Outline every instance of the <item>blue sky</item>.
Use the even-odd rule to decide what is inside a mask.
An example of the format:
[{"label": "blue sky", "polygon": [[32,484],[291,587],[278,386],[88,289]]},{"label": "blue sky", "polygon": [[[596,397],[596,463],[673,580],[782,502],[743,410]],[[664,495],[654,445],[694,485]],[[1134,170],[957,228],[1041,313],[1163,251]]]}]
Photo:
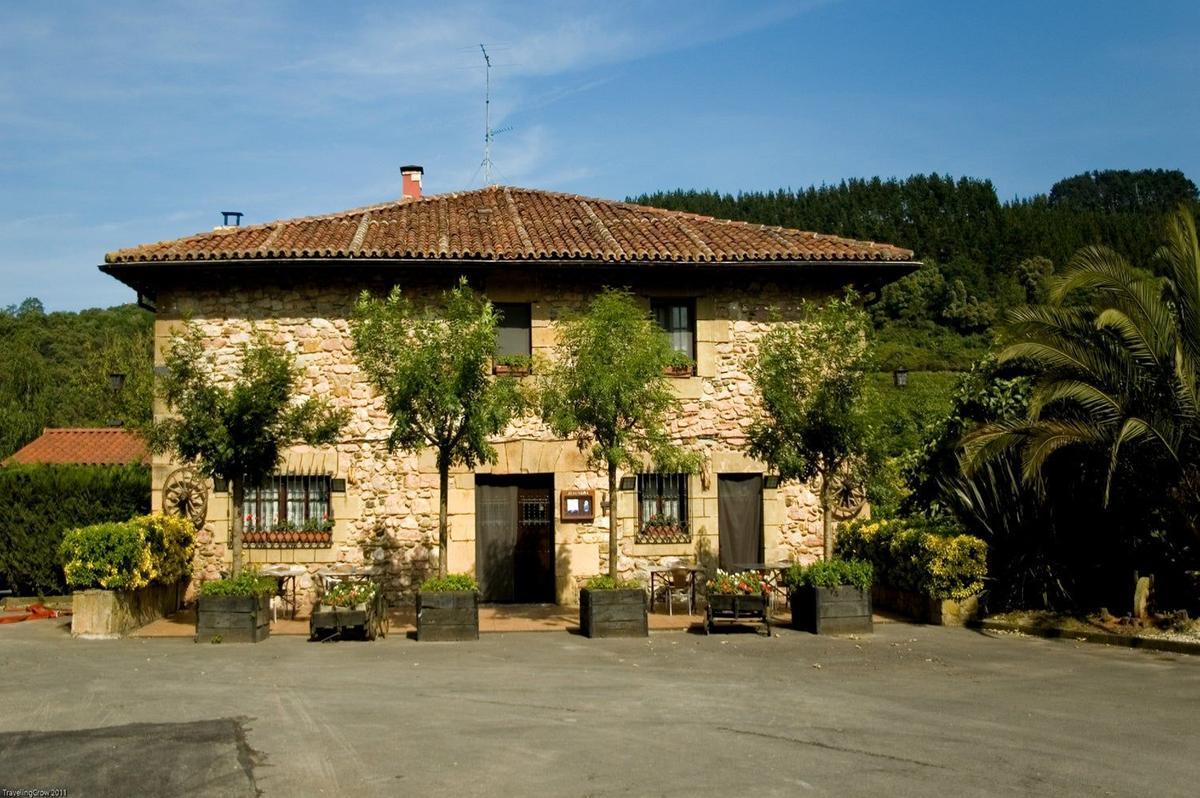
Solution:
[{"label": "blue sky", "polygon": [[1193,2],[743,2],[347,3],[109,1],[102,3],[6,3],[0,33],[0,307],[37,295],[53,310],[130,302],[131,292],[95,269],[109,249],[195,233],[220,223],[219,210],[243,210],[246,223],[339,210],[399,196],[399,164],[424,164],[426,194],[481,186],[483,69],[477,43],[490,43],[494,61],[493,126],[510,126],[493,147],[498,182],[612,198],[669,188],[762,189],[837,181],[845,177],[936,172],[992,178],[1002,197],[1043,192],[1058,178],[1095,168],[1178,168],[1200,181],[1200,3]]}]

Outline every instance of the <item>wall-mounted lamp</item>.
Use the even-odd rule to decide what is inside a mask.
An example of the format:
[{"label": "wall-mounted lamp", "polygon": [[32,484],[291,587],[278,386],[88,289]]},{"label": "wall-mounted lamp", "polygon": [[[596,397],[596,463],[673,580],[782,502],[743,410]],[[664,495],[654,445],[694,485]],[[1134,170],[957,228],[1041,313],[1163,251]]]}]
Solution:
[{"label": "wall-mounted lamp", "polygon": [[637,479],[635,475],[627,475],[621,477],[619,484],[619,490],[624,491],[631,491],[636,489],[637,485]]},{"label": "wall-mounted lamp", "polygon": [[123,390],[126,380],[126,374],[114,372],[108,375],[108,383],[110,390],[114,393],[119,393]]},{"label": "wall-mounted lamp", "polygon": [[903,367],[893,370],[893,383],[896,388],[906,388],[908,383],[908,370]]},{"label": "wall-mounted lamp", "polygon": [[769,474],[764,477],[764,488],[772,490],[779,488],[780,479],[780,475]]}]

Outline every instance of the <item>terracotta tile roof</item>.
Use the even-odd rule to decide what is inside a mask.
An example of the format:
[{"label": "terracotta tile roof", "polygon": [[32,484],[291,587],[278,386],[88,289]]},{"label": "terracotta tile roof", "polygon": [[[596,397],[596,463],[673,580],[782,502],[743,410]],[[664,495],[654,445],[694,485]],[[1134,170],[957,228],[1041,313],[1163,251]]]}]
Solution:
[{"label": "terracotta tile roof", "polygon": [[753,261],[848,261],[909,262],[914,253],[899,247],[777,227],[766,226],[575,195],[511,187],[495,186],[478,190],[403,200],[326,215],[216,230],[188,237],[119,250],[105,255],[107,264],[242,259],[470,259],[512,261],[575,260],[636,263],[645,262],[715,263]]},{"label": "terracotta tile roof", "polygon": [[3,464],[27,464],[40,463],[63,464],[130,464],[139,463],[150,464],[149,452],[143,438],[135,432],[119,427],[102,428],[47,428],[40,437],[32,441],[5,460]]}]

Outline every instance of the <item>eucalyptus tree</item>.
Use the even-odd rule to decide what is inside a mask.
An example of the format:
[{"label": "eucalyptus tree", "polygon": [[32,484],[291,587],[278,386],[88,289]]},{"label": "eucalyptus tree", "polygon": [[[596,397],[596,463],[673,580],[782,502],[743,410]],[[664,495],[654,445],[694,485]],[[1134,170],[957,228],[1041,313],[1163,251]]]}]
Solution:
[{"label": "eucalyptus tree", "polygon": [[665,373],[676,357],[664,332],[626,290],[606,288],[591,300],[585,312],[564,319],[558,326],[559,339],[552,362],[541,369],[538,390],[542,418],[557,436],[574,438],[593,466],[607,471],[609,503],[609,575],[617,579],[619,563],[619,530],[615,519],[618,471],[623,468],[641,468],[648,457],[660,471],[691,472],[698,466],[699,457],[670,438],[668,422],[680,414],[681,404]]},{"label": "eucalyptus tree", "polygon": [[463,278],[455,287],[443,293],[440,303],[416,305],[395,286],[385,299],[364,292],[357,301],[351,326],[356,358],[382,396],[393,423],[388,439],[388,448],[416,452],[426,447],[434,448],[439,476],[439,576],[447,574],[449,470],[457,465],[471,468],[481,462],[496,462],[496,452],[488,438],[502,431],[524,406],[516,381],[510,377],[492,377],[490,368],[496,345],[497,316],[491,303],[470,288]]},{"label": "eucalyptus tree", "polygon": [[216,353],[205,349],[203,333],[190,323],[172,337],[165,353],[166,372],[158,387],[172,415],[149,424],[146,435],[152,450],[171,453],[176,459],[194,466],[204,475],[229,481],[232,504],[232,576],[242,571],[245,487],[259,485],[276,470],[284,448],[297,444],[321,445],[334,442],[347,418],[347,411],[334,408],[322,399],[310,397],[299,401],[296,396],[299,373],[290,354],[273,346],[264,334],[258,331],[240,349],[233,373],[217,366]]}]

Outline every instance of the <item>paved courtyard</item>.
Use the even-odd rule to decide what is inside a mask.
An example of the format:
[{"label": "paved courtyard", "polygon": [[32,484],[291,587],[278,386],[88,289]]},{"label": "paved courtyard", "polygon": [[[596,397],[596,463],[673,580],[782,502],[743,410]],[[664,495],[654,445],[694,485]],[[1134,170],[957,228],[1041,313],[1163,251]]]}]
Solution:
[{"label": "paved courtyard", "polygon": [[1196,795],[1200,772],[1200,658],[892,623],[861,639],[819,638],[783,629],[771,639],[751,633],[655,633],[647,640],[587,640],[565,632],[494,634],[469,644],[422,644],[396,636],[376,643],[311,644],[298,637],[275,637],[259,645],[198,645],[182,638],[75,642],[53,621],[0,626],[0,788],[67,788],[70,795],[393,795],[520,796],[1031,795]]}]

